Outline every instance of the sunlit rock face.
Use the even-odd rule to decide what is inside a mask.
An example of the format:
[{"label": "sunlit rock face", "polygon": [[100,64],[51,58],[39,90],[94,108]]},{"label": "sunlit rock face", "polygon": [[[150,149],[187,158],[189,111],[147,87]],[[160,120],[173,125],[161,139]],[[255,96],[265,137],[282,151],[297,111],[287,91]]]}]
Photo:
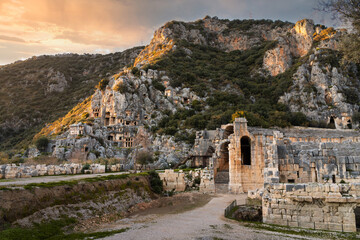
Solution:
[{"label": "sunlit rock face", "polygon": [[273,76],[277,75],[284,72],[291,67],[293,61],[291,60],[295,57],[302,57],[306,55],[310,51],[313,44],[313,35],[315,31],[314,23],[312,20],[304,19],[305,20],[298,21],[293,28],[289,29],[284,35],[276,38],[278,44],[276,48],[270,50],[265,54],[264,59],[264,68]]}]

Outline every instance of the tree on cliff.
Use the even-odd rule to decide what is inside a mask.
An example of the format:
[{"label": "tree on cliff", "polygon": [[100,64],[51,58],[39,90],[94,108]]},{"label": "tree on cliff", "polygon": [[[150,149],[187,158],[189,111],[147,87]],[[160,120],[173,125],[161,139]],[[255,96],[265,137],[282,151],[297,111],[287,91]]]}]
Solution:
[{"label": "tree on cliff", "polygon": [[141,165],[141,170],[143,167],[143,166],[154,162],[153,155],[149,152],[144,150],[139,152],[138,151],[136,158],[136,163]]},{"label": "tree on cliff", "polygon": [[325,12],[332,13],[333,17],[341,20],[345,22],[351,23],[354,31],[351,33],[343,37],[340,49],[344,54],[344,60],[351,61],[356,63],[360,63],[360,0],[319,0],[319,5],[318,9]]},{"label": "tree on cliff", "polygon": [[43,136],[39,138],[38,138],[35,143],[36,146],[38,150],[42,152],[46,151],[46,149],[48,145],[49,141],[47,137]]}]

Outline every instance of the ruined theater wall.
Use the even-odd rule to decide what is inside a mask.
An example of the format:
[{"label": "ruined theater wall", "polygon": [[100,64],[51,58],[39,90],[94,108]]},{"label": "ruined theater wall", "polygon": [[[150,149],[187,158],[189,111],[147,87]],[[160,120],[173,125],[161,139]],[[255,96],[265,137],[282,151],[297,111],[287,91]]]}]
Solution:
[{"label": "ruined theater wall", "polygon": [[[267,137],[261,134],[250,134],[247,129],[246,120],[244,119],[237,119],[234,123],[234,134],[230,136],[229,153],[229,187],[231,192],[236,193],[243,192],[247,192],[250,190],[254,190],[258,188],[262,188],[264,183],[265,153],[265,146],[267,141]],[[244,159],[244,155],[242,152],[242,138],[248,138],[250,145],[250,164],[245,164]]]},{"label": "ruined theater wall", "polygon": [[289,182],[299,183],[316,182],[327,182],[338,183],[345,179],[348,182],[358,182],[360,177],[360,143],[347,141],[348,142],[325,142],[321,143],[315,142],[295,142],[287,144],[279,144],[278,147],[279,169],[280,175],[280,182],[284,183]]},{"label": "ruined theater wall", "polygon": [[286,184],[279,183],[267,185],[263,197],[263,221],[266,223],[283,225],[291,227],[297,227],[348,232],[356,232],[356,220],[354,210],[357,206],[360,206],[360,184],[350,183],[352,184],[322,184],[318,183],[304,184]]}]

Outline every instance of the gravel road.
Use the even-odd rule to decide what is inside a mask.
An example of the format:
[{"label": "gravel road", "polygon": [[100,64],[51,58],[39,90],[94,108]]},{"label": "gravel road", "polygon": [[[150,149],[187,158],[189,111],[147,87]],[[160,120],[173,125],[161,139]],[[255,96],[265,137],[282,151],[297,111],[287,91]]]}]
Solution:
[{"label": "gravel road", "polygon": [[105,238],[107,240],[117,240],[121,239],[132,240],[143,240],[147,239],[152,240],[156,239],[161,240],[193,239],[200,240],[231,239],[249,239],[253,240],[282,239],[311,239],[313,238],[289,235],[262,230],[258,230],[242,226],[235,221],[223,218],[223,214],[224,210],[236,197],[238,204],[245,203],[246,194],[240,195],[219,195],[215,197],[202,207],[181,213],[177,214],[154,214],[142,216],[137,215],[119,221],[110,228],[100,230],[118,229],[127,227],[131,228],[128,231]]}]

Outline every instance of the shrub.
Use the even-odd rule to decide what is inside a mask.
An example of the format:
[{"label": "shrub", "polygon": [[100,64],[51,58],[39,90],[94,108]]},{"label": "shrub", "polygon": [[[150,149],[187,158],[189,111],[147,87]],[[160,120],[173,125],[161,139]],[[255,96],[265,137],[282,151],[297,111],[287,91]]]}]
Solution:
[{"label": "shrub", "polygon": [[352,117],[352,121],[355,123],[359,123],[360,121],[360,112],[355,112]]},{"label": "shrub", "polygon": [[114,90],[119,92],[123,94],[127,92],[128,92],[128,90],[127,86],[123,83],[118,83],[114,88]]},{"label": "shrub", "polygon": [[89,170],[90,168],[90,164],[86,163],[82,168],[81,173],[83,173],[84,175],[85,171],[85,170]]},{"label": "shrub", "polygon": [[159,176],[159,174],[155,171],[153,170],[149,172],[150,185],[151,189],[154,193],[161,194],[163,191],[163,183]]},{"label": "shrub", "polygon": [[165,90],[165,86],[159,81],[156,80],[152,82],[153,87],[158,90],[162,92],[166,91]]},{"label": "shrub", "polygon": [[98,84],[96,87],[98,89],[102,91],[104,91],[109,82],[109,80],[107,79],[102,79]]},{"label": "shrub", "polygon": [[135,76],[140,77],[140,71],[137,67],[133,67],[135,68],[132,68],[131,73]]},{"label": "shrub", "polygon": [[349,88],[345,90],[344,89],[345,98],[346,96],[346,101],[351,104],[358,104],[359,100],[358,93],[358,91],[353,88]]},{"label": "shrub", "polygon": [[152,163],[154,160],[152,154],[146,151],[141,151],[137,154],[136,159],[136,163],[141,164],[142,167],[147,164]]},{"label": "shrub", "polygon": [[42,152],[46,151],[47,145],[48,147],[49,142],[48,138],[44,136],[43,136],[39,138],[38,138],[35,143],[36,146],[38,150]]}]

